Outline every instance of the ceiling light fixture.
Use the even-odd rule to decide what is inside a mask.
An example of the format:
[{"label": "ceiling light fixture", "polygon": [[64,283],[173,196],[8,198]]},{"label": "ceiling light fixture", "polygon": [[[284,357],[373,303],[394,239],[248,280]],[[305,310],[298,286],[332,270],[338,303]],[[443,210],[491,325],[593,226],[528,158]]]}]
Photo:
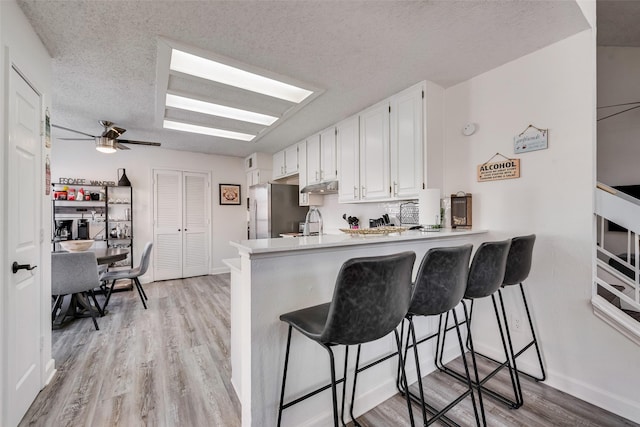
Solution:
[{"label": "ceiling light fixture", "polygon": [[219,137],[246,141],[250,141],[255,138],[255,135],[248,134],[237,132],[202,126],[168,120],[164,120],[163,125],[164,128],[182,131],[202,134]]},{"label": "ceiling light fixture", "polygon": [[226,106],[172,94],[167,94],[165,106],[221,117],[247,122],[268,126],[274,123],[278,117],[268,115]]},{"label": "ceiling light fixture", "polygon": [[104,137],[95,137],[96,150],[102,153],[111,154],[117,151],[115,146],[116,140]]},{"label": "ceiling light fixture", "polygon": [[314,92],[276,80],[202,57],[184,52],[176,49],[172,49],[170,65],[171,70],[176,71],[251,91],[297,103],[301,102]]}]

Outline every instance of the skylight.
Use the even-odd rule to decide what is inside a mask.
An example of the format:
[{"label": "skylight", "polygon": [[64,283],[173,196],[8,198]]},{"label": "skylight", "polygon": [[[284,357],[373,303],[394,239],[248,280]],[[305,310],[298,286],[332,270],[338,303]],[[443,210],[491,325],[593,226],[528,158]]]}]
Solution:
[{"label": "skylight", "polygon": [[238,120],[253,123],[269,126],[279,119],[278,117],[230,107],[172,94],[166,94],[166,106],[205,114]]},{"label": "skylight", "polygon": [[169,120],[164,120],[163,125],[164,128],[194,133],[196,133],[225,138],[234,139],[245,141],[251,141],[256,135],[247,134],[204,126],[202,126]]},{"label": "skylight", "polygon": [[234,67],[206,58],[181,51],[176,49],[172,49],[170,69],[176,71],[251,91],[297,103],[301,102],[314,92],[302,88]]},{"label": "skylight", "polygon": [[[158,41],[156,98],[155,111],[156,125],[163,128],[209,135],[211,145],[222,147],[232,139],[257,143],[274,129],[317,98],[324,91],[311,84],[285,75],[228,57],[160,37]],[[277,67],[282,70],[286,69],[286,64]]]}]

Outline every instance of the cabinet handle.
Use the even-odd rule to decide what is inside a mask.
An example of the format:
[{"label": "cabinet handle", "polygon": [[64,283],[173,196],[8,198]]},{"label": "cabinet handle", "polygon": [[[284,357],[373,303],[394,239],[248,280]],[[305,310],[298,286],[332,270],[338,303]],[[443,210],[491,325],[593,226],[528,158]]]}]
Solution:
[{"label": "cabinet handle", "polygon": [[393,188],[394,196],[397,197],[398,195],[398,186],[397,182],[394,181],[393,184]]},{"label": "cabinet handle", "polygon": [[281,166],[281,174],[284,174],[284,166]]},{"label": "cabinet handle", "polygon": [[319,176],[318,178],[319,173],[316,169],[315,174],[315,180],[316,182],[319,181]]},{"label": "cabinet handle", "polygon": [[362,193],[362,198],[365,198],[366,196],[366,187],[364,186],[361,187],[362,190],[361,195]]},{"label": "cabinet handle", "polygon": [[353,197],[356,201],[358,197],[357,194],[358,189],[357,186],[354,186],[353,189],[354,189],[353,193]]}]

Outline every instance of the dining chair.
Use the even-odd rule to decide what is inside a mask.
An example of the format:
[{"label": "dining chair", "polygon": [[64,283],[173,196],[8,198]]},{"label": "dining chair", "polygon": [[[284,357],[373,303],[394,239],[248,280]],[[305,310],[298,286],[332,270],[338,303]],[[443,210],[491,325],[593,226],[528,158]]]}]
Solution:
[{"label": "dining chair", "polygon": [[[103,312],[96,299],[93,290],[99,287],[100,283],[98,272],[98,266],[95,253],[91,252],[63,252],[59,253],[52,253],[52,273],[51,290],[52,296],[55,296],[54,303],[52,310],[52,322],[54,321],[58,311],[61,307],[64,295],[72,295],[73,300],[68,311],[62,315],[62,320],[70,315],[75,315],[75,311],[77,302],[77,296],[73,294],[78,294],[85,298],[86,303],[88,304],[87,308],[91,316],[96,330],[100,330],[96,318],[96,310],[101,316]],[[92,297],[96,308],[91,306],[88,295]]]},{"label": "dining chair", "polygon": [[[281,425],[283,410],[329,388],[332,390],[333,417],[333,426],[338,427],[337,391],[336,385],[343,382],[343,391],[341,417],[344,426],[344,408],[347,378],[348,346],[357,345],[357,351],[351,399],[350,413],[355,427],[360,425],[354,418],[353,410],[359,366],[361,344],[376,340],[394,332],[401,369],[402,386],[407,387],[399,335],[396,329],[406,314],[409,306],[411,294],[411,277],[415,256],[415,252],[403,252],[397,254],[381,256],[353,258],[343,264],[338,274],[331,302],[298,310],[281,315],[280,320],[288,324],[288,332],[277,426]],[[292,331],[293,328],[325,349],[329,353],[331,383],[285,404],[284,399]],[[342,379],[336,380],[334,356],[332,348],[337,345],[346,345],[345,356],[344,375]],[[415,424],[408,394],[406,399],[411,425]]]},{"label": "dining chair", "polygon": [[150,261],[151,251],[153,246],[153,242],[147,242],[142,252],[140,266],[131,269],[123,270],[107,271],[100,276],[100,280],[105,283],[111,282],[111,284],[108,288],[106,298],[102,309],[104,310],[108,304],[116,282],[118,280],[128,279],[133,281],[135,285],[141,300],[145,309],[147,309],[146,301],[148,298],[139,280],[139,277],[145,274],[149,266]]}]

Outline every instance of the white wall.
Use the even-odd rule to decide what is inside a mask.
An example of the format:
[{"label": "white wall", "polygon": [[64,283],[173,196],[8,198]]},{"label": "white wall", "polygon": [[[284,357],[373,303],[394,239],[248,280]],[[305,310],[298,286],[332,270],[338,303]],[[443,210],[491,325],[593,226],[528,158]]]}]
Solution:
[{"label": "white wall", "polygon": [[[640,168],[637,167],[640,156],[640,145],[637,138],[640,133],[640,108],[638,108],[598,122],[598,167],[597,174],[598,180],[610,185],[633,185],[640,184]],[[598,106],[605,106],[640,101],[640,48],[624,47],[599,47],[597,61],[598,83]],[[626,106],[598,110],[598,118],[632,107]]]},{"label": "white wall", "polygon": [[[473,194],[473,226],[490,229],[494,240],[532,233],[537,234],[532,271],[526,284],[549,375],[547,384],[636,421],[640,421],[640,407],[636,392],[640,379],[640,370],[634,368],[640,355],[640,348],[595,317],[591,308],[592,207],[594,182],[595,42],[593,32],[589,30],[519,59],[447,90],[445,96],[445,193],[462,189]],[[497,153],[521,159],[521,179],[476,183],[476,167]],[[512,139],[530,124],[549,129],[549,149],[514,156]],[[489,304],[479,305],[484,311],[473,329],[479,348],[498,355],[499,345]],[[468,121],[478,123],[480,129],[471,137],[462,136],[460,129]],[[522,360],[523,365],[532,366],[533,356]],[[516,334],[515,338],[521,342],[525,334]],[[515,300],[508,298],[506,303],[513,305]]]},{"label": "white wall", "polygon": [[[211,188],[212,229],[211,244],[211,262],[210,269],[212,273],[228,271],[228,267],[222,263],[222,259],[236,257],[237,253],[229,244],[229,240],[241,240],[246,238],[246,202],[238,206],[219,205],[218,183],[242,184],[242,198],[246,200],[246,179],[242,158],[169,150],[160,148],[130,145],[130,151],[119,151],[113,154],[103,154],[96,151],[92,141],[62,141],[54,140],[52,151],[52,182],[58,182],[59,177],[117,181],[117,168],[124,168],[134,190],[133,223],[134,235],[134,254],[141,254],[145,243],[153,240],[152,169],[168,169],[211,172]],[[153,266],[151,266],[147,274],[143,279],[152,280]],[[55,124],[55,111],[52,119]]]},{"label": "white wall", "polygon": [[[7,251],[4,230],[8,227],[6,223],[8,203],[6,196],[7,172],[4,168],[8,144],[6,98],[6,84],[11,66],[16,67],[41,96],[42,118],[46,108],[51,108],[51,59],[40,40],[15,2],[16,1],[0,1],[0,98],[2,102],[0,106],[0,149],[1,178],[3,183],[0,188],[0,259],[6,261]],[[32,303],[40,305],[42,315],[41,320],[42,339],[41,358],[42,364],[40,373],[42,385],[50,379],[54,372],[54,362],[51,356],[50,301],[50,267],[49,242],[43,241],[40,252],[41,258],[38,268],[41,279],[42,301]],[[0,277],[4,278],[0,290],[0,347],[5,343],[5,326],[4,322],[7,284],[3,282],[8,276],[8,272],[3,268],[8,264],[4,262],[0,264]],[[5,407],[7,396],[1,395],[5,382],[4,374],[6,367],[6,348],[0,348],[0,423],[4,425],[6,421],[7,411]],[[37,198],[35,205],[42,209],[42,227],[44,235],[50,234],[50,208],[43,190],[37,194],[24,196]],[[44,162],[49,150],[43,148],[41,174],[37,179],[43,183],[44,169]]]}]

